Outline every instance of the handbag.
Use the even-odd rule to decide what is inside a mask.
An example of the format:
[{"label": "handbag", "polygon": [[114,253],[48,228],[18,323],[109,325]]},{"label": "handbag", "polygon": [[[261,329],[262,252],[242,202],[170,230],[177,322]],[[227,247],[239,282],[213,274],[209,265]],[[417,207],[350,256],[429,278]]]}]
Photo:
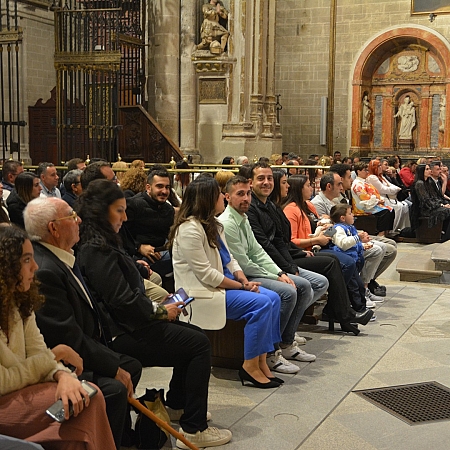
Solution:
[{"label": "handbag", "polygon": [[[140,411],[136,411],[138,415],[135,426],[135,432],[136,448],[141,449],[147,449],[151,450],[156,449],[160,449],[164,446],[170,434],[165,430],[161,428],[153,421]],[[170,419],[164,404],[164,389],[146,389],[145,394],[137,399],[140,403],[144,406],[160,419],[170,425]]]}]

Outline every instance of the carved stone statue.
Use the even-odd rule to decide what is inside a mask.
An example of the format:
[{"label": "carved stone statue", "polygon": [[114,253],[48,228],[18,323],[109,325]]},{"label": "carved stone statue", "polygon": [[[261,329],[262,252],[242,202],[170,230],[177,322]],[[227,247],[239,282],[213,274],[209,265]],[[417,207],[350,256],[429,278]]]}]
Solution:
[{"label": "carved stone statue", "polygon": [[394,116],[395,118],[400,117],[401,121],[398,136],[399,140],[400,139],[412,140],[412,131],[416,123],[416,116],[414,103],[415,102],[411,101],[409,94],[404,99],[403,103],[400,106],[397,113]]},{"label": "carved stone statue", "polygon": [[218,0],[211,0],[202,6],[202,10],[204,18],[201,28],[201,35],[202,41],[197,47],[198,50],[210,50],[211,53],[218,54],[224,52],[229,37],[229,33],[227,29],[219,23],[220,19],[228,20],[228,12]]},{"label": "carved stone statue", "polygon": [[440,112],[439,118],[440,120],[439,129],[440,131],[444,131],[445,129],[446,109],[446,99],[445,94],[442,94],[440,98],[440,104],[439,102]]},{"label": "carved stone statue", "polygon": [[362,128],[365,129],[370,129],[371,125],[370,116],[371,118],[372,111],[369,100],[368,99],[368,95],[364,95],[362,108]]}]

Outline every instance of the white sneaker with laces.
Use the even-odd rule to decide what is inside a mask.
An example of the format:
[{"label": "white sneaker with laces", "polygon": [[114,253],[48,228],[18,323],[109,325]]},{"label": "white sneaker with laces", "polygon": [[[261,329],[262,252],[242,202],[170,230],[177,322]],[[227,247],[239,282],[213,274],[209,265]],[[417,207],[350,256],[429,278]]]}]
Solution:
[{"label": "white sneaker with laces", "polygon": [[316,360],[316,356],[312,354],[309,354],[302,350],[298,348],[298,344],[294,341],[290,346],[281,349],[282,354],[285,358],[289,360],[293,360],[305,362],[312,362]]},{"label": "white sneaker with laces", "polygon": [[286,360],[283,356],[281,350],[278,350],[273,354],[268,355],[266,359],[267,364],[271,371],[275,371],[281,373],[291,374],[296,373],[300,370],[300,367]]},{"label": "white sneaker with laces", "polygon": [[306,338],[301,336],[297,333],[295,333],[294,339],[297,344],[300,345],[305,345],[307,341]]},{"label": "white sneaker with laces", "polygon": [[[191,443],[200,448],[219,446],[223,445],[227,443],[231,440],[232,436],[231,430],[223,429],[219,429],[215,427],[209,427],[203,431],[198,431],[194,434],[185,432],[180,428],[179,432],[185,436]],[[177,447],[183,449],[188,449],[190,448],[177,438],[176,445]]]},{"label": "white sneaker with laces", "polygon": [[384,302],[384,298],[379,296],[377,296],[371,292],[367,287],[365,291],[365,297],[367,302],[367,299],[371,300],[373,302],[378,303],[382,303]]},{"label": "white sneaker with laces", "polygon": [[371,300],[370,299],[366,297],[366,308],[372,309],[376,307],[376,303]]}]

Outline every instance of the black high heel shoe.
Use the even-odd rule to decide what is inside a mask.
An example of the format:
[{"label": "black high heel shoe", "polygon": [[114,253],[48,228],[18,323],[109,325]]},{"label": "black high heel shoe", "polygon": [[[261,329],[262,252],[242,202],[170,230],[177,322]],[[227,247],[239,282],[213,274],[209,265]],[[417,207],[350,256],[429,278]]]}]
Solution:
[{"label": "black high heel shoe", "polygon": [[280,385],[284,383],[285,381],[282,379],[278,377],[268,377],[269,380],[274,381],[280,384]]},{"label": "black high heel shoe", "polygon": [[353,333],[356,337],[360,332],[360,331],[356,325],[349,323],[341,323],[340,326],[341,326],[341,330],[348,333]]},{"label": "black high heel shoe", "polygon": [[[360,331],[357,326],[357,324],[366,325],[370,320],[373,315],[373,310],[367,309],[363,312],[357,312],[354,317],[345,322],[340,322],[341,330],[345,332],[352,333],[356,336],[360,333]],[[326,313],[322,313],[322,320],[328,321],[329,326],[328,328],[330,332],[334,332],[334,324],[335,320],[331,317],[326,315]]]},{"label": "black high heel shoe", "polygon": [[261,383],[256,380],[241,367],[239,370],[238,374],[242,384],[244,387],[244,381],[247,381],[251,383],[257,388],[266,389],[279,387],[281,383],[275,382],[277,381],[272,380],[266,383]]}]

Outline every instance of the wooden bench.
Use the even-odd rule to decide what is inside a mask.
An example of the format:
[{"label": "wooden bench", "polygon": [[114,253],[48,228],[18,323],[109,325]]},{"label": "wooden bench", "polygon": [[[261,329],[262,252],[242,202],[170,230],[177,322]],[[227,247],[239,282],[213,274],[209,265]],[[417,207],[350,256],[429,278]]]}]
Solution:
[{"label": "wooden bench", "polygon": [[238,369],[241,367],[244,360],[244,331],[245,321],[241,320],[242,321],[227,320],[224,328],[220,330],[204,330],[211,343],[212,366],[232,369]]},{"label": "wooden bench", "polygon": [[[244,331],[245,321],[241,320],[242,321],[227,320],[224,328],[219,330],[204,330],[211,343],[212,366],[231,369],[240,369],[244,360]],[[314,305],[307,309],[302,319],[303,323],[316,324],[319,317],[314,315]]]},{"label": "wooden bench", "polygon": [[378,231],[377,230],[377,217],[371,214],[366,214],[364,215],[355,215],[354,218],[355,220],[354,225],[358,230],[362,230],[367,232],[370,235],[377,235]]},{"label": "wooden bench", "polygon": [[416,242],[426,244],[438,243],[441,241],[442,233],[442,222],[437,223],[436,225],[431,228],[428,227],[428,217],[421,217],[419,220],[419,226],[416,230]]}]

